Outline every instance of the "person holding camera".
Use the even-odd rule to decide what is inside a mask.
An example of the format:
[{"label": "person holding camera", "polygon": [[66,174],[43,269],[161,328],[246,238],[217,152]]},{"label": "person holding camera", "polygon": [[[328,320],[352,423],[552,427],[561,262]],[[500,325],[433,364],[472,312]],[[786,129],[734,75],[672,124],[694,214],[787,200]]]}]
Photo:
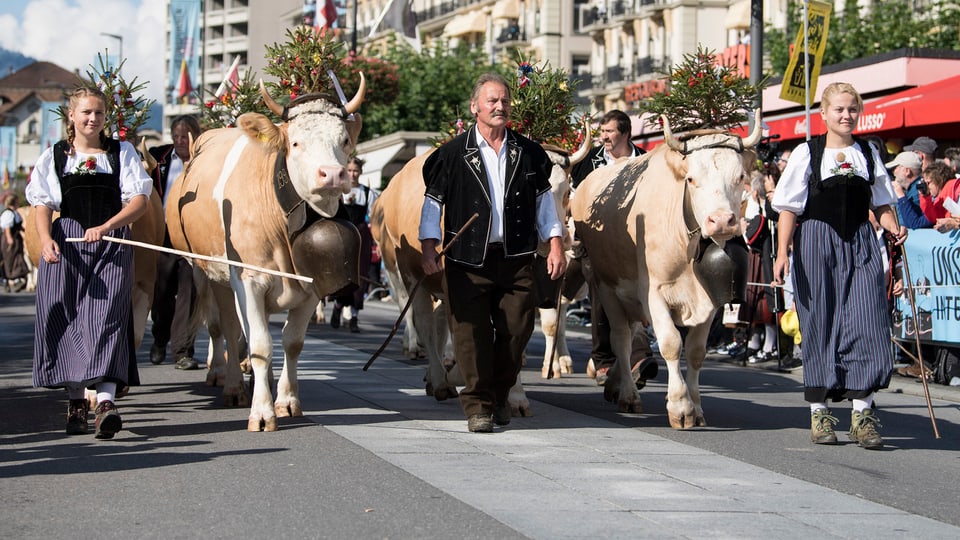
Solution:
[{"label": "person holding camera", "polygon": [[915,152],[911,151],[899,152],[893,161],[885,163],[885,167],[891,171],[894,178],[893,184],[894,190],[898,198],[897,205],[897,211],[901,224],[909,229],[931,228],[933,224],[925,217],[920,204],[920,194],[929,195],[929,191],[920,174],[922,169],[922,162]]}]

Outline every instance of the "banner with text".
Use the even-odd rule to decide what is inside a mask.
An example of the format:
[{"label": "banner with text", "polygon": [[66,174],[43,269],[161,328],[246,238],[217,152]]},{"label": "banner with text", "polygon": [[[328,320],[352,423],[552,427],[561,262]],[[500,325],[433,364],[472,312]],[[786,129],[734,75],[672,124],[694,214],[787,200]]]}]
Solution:
[{"label": "banner with text", "polygon": [[794,44],[791,57],[783,78],[780,98],[786,100],[806,105],[806,66],[810,65],[810,103],[813,103],[827,39],[830,16],[832,8],[831,4],[815,1],[809,1],[807,11],[807,39],[808,45],[807,54],[804,54],[804,28],[801,24]]},{"label": "banner with text", "polygon": [[[944,234],[931,229],[911,230],[904,246],[908,273],[916,300],[915,314],[909,303],[907,293],[897,298],[893,319],[894,337],[913,341],[918,334],[921,341],[960,344],[960,229]],[[907,286],[907,272],[903,273],[905,291]]]}]

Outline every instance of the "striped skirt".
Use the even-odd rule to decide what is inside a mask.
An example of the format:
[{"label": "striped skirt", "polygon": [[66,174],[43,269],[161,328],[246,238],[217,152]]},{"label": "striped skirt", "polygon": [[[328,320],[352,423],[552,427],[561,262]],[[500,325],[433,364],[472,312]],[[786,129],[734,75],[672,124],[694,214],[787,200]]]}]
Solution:
[{"label": "striped skirt", "polygon": [[[41,260],[38,270],[33,377],[34,386],[56,388],[88,388],[101,381],[116,382],[119,386],[139,384],[136,367],[132,322],[133,248],[108,241],[92,243],[66,243],[66,237],[83,237],[84,230],[76,220],[61,218],[52,223],[51,236],[61,248],[60,263],[49,264]],[[112,232],[111,236],[130,238],[129,227]]]},{"label": "striped skirt", "polygon": [[794,238],[794,267],[792,272],[795,291],[795,298],[803,339],[801,350],[802,354],[805,398],[809,402],[862,398],[888,385],[893,368],[890,327],[881,249],[872,226],[869,222],[862,223],[851,242],[844,242],[828,224],[810,219],[799,226]]}]

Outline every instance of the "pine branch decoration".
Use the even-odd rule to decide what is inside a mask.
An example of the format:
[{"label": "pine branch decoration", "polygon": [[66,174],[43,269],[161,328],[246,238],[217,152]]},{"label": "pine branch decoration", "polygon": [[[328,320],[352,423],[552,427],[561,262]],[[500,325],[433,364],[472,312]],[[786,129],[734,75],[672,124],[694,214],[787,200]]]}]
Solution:
[{"label": "pine branch decoration", "polygon": [[699,47],[695,54],[686,54],[680,64],[673,66],[667,80],[668,91],[651,97],[639,103],[639,110],[654,114],[646,121],[654,127],[661,127],[660,115],[666,116],[673,131],[677,132],[701,129],[731,129],[739,126],[747,120],[747,111],[752,111],[765,83],[766,78],[755,86],[741,75],[735,67],[722,64],[712,51]]}]

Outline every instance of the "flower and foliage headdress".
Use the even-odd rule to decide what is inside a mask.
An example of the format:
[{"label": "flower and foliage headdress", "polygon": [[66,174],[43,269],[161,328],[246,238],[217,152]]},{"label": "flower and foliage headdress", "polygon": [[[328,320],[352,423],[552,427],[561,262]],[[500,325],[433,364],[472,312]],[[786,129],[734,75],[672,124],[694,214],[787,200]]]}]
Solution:
[{"label": "flower and foliage headdress", "polygon": [[210,92],[210,97],[205,101],[200,109],[199,119],[201,126],[204,130],[208,129],[228,127],[234,127],[239,116],[248,112],[259,112],[270,115],[269,111],[264,111],[261,102],[261,97],[256,75],[252,70],[248,70],[242,78],[236,83],[227,82],[227,90],[218,98],[215,93]]},{"label": "flower and foliage headdress", "polygon": [[[516,77],[512,80],[511,91],[511,115],[507,127],[535,141],[559,147],[571,152],[583,144],[582,118],[574,115],[575,108],[576,82],[568,80],[568,74],[562,69],[551,68],[546,64],[538,66],[521,58],[517,65]],[[472,126],[472,122],[466,122],[462,117],[446,126],[441,137],[432,141],[437,147]]]},{"label": "flower and foliage headdress", "polygon": [[641,102],[638,108],[645,112],[653,113],[648,122],[659,128],[661,114],[666,116],[674,132],[702,129],[730,129],[740,126],[747,118],[746,111],[752,111],[765,83],[765,79],[753,86],[735,67],[722,64],[713,52],[699,46],[696,54],[686,54],[680,64],[674,65],[667,77],[668,92],[655,95]]},{"label": "flower and foliage headdress", "polygon": [[286,42],[266,47],[267,66],[263,70],[268,74],[276,77],[279,81],[267,85],[279,103],[286,103],[304,95],[316,93],[337,96],[336,88],[330,75],[331,71],[342,86],[342,90],[346,96],[354,96],[359,87],[359,72],[363,71],[366,81],[365,104],[391,103],[399,93],[399,79],[397,66],[389,62],[374,58],[348,55],[344,43],[332,32],[307,26],[300,26],[288,31]]},{"label": "flower and foliage headdress", "polygon": [[[106,95],[105,131],[111,136],[123,141],[138,130],[149,118],[149,110],[156,101],[142,96],[147,83],[138,83],[136,77],[127,82],[120,73],[126,60],[121,58],[118,66],[111,68],[106,52],[103,54],[97,53],[97,67],[90,65],[86,73],[90,86],[95,86]],[[60,106],[57,112],[60,118],[66,122],[68,110],[66,106]]]}]

